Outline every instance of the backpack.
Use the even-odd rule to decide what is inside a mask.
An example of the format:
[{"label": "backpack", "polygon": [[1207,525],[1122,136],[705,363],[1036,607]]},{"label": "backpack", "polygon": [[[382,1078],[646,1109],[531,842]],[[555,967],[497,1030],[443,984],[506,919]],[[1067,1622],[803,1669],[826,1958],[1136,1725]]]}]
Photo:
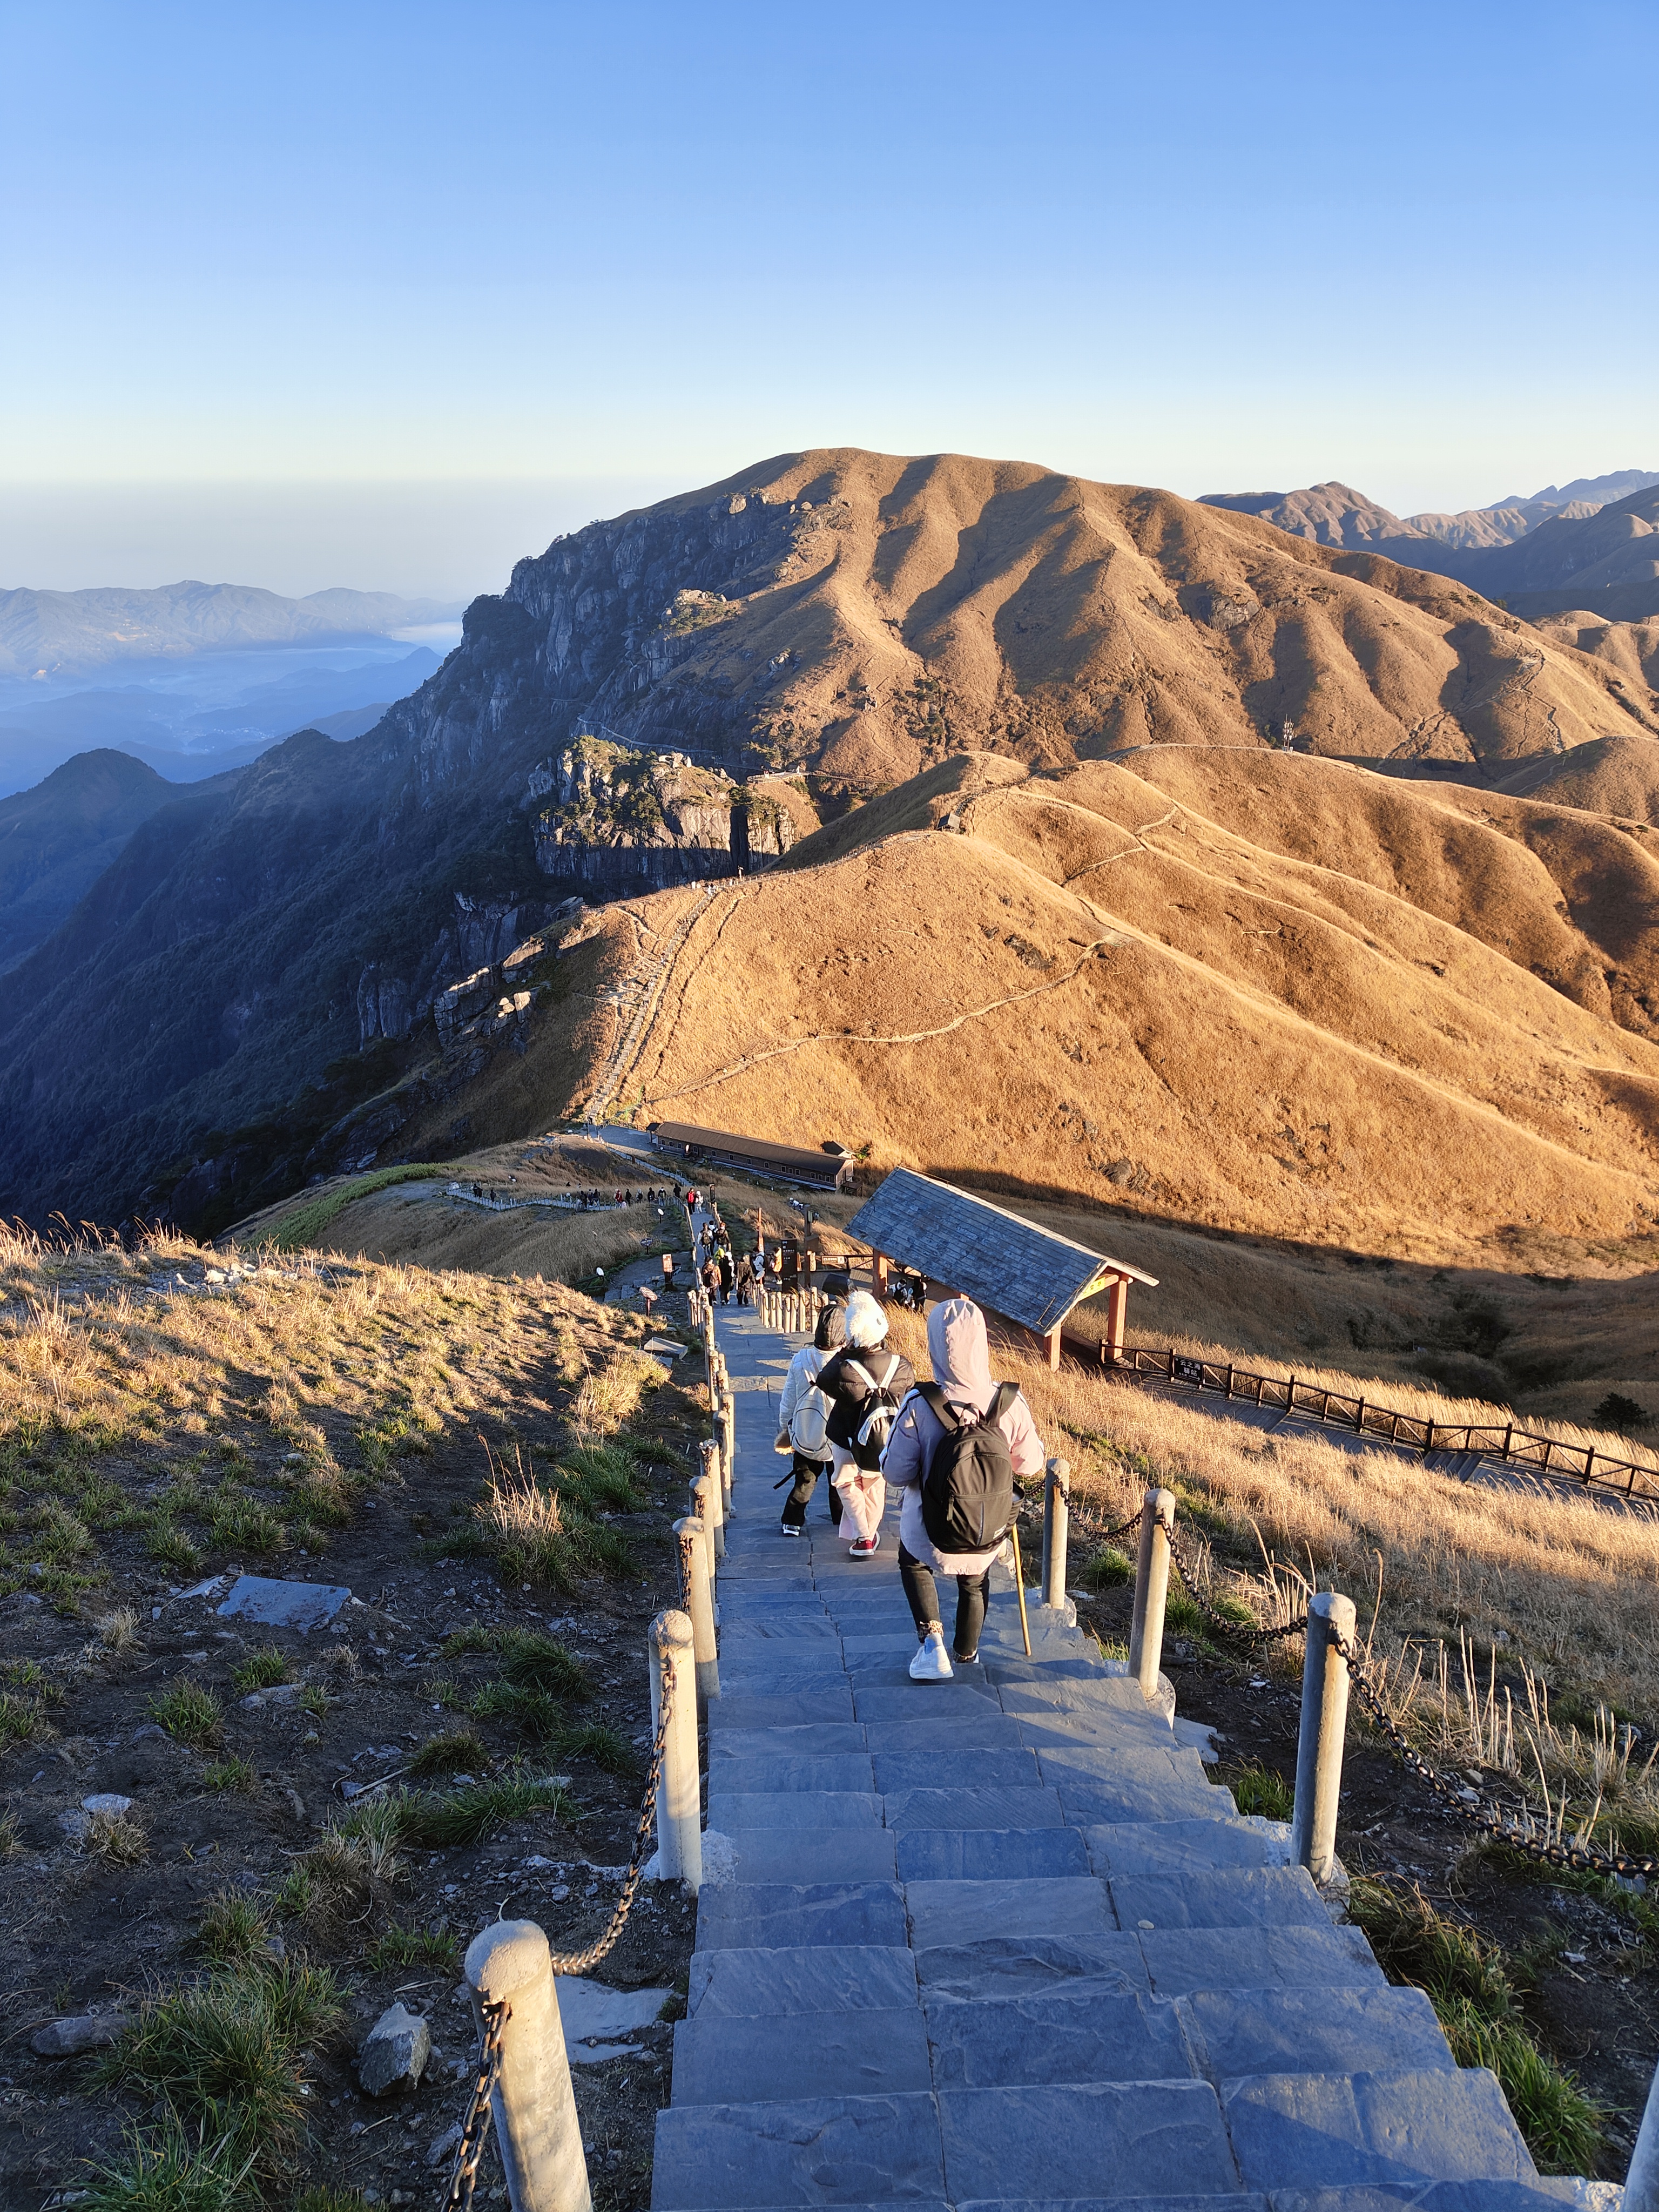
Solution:
[{"label": "backpack", "polygon": [[888,1386],[901,1364],[897,1355],[890,1355],[885,1372],[879,1382],[859,1360],[847,1358],[844,1370],[858,1376],[868,1386],[868,1396],[862,1401],[866,1409],[854,1441],[854,1460],[865,1471],[878,1470],[899,1406]]},{"label": "backpack", "polygon": [[821,1462],[830,1458],[830,1448],[825,1438],[830,1402],[814,1382],[798,1401],[790,1423],[789,1434],[793,1449],[804,1458]]},{"label": "backpack", "polygon": [[945,1431],[929,1461],[921,1486],[921,1514],[927,1537],[942,1553],[986,1552],[1000,1543],[1014,1518],[1015,1503],[1013,1472],[1008,1443],[1000,1426],[1000,1418],[1018,1395],[1013,1384],[1000,1384],[990,1408],[982,1415],[971,1407],[951,1404],[935,1383],[918,1383],[917,1390]]}]

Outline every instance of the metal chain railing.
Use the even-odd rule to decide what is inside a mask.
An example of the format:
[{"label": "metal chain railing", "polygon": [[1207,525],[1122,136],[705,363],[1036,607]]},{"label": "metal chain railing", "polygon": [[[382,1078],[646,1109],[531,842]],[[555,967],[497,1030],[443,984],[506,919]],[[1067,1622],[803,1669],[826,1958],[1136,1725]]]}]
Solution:
[{"label": "metal chain railing", "polygon": [[699,1539],[689,1532],[681,1532],[678,1539],[678,1561],[679,1588],[679,1607],[689,1617],[692,1613],[693,1547]]},{"label": "metal chain railing", "polygon": [[1247,1626],[1218,1613],[1200,1593],[1194,1567],[1185,1553],[1173,1524],[1160,1516],[1158,1525],[1164,1528],[1173,1563],[1189,1596],[1207,1623],[1218,1635],[1254,1648],[1304,1632],[1309,1619],[1305,1612],[1291,1621],[1272,1626]]},{"label": "metal chain railing", "polygon": [[493,2093],[499,2077],[501,2061],[501,2032],[512,2008],[505,2000],[482,2003],[484,2030],[478,2069],[447,2191],[443,2200],[442,2212],[470,2212],[476,2188],[477,2170],[491,2122]]},{"label": "metal chain railing", "polygon": [[1410,1743],[1388,1709],[1363,1655],[1354,1644],[1340,1637],[1333,1638],[1334,1648],[1346,1665],[1354,1690],[1370,1720],[1403,1765],[1458,1818],[1482,1831],[1487,1836],[1540,1863],[1598,1876],[1659,1877],[1659,1859],[1607,1852],[1586,1843],[1564,1844],[1540,1837],[1477,1799],[1474,1804]]},{"label": "metal chain railing", "polygon": [[605,1931],[595,1942],[579,1953],[552,1954],[552,1966],[555,1975],[578,1976],[586,1974],[608,1954],[621,1936],[637,1891],[647,1855],[673,1704],[673,1676],[665,1673],[662,1678],[659,1721],[628,1868],[617,1903]]}]

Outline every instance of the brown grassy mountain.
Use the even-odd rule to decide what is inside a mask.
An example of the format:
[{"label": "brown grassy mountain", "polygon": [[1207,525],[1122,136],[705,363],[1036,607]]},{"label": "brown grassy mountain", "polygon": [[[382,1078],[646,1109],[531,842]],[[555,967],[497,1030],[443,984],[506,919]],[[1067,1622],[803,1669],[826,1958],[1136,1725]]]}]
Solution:
[{"label": "brown grassy mountain", "polygon": [[[418,1068],[447,1153],[474,1140],[439,1020],[462,984],[487,1007],[519,994],[495,969],[581,879],[540,822],[572,738],[589,729],[684,752],[754,783],[765,772],[799,779],[827,817],[970,751],[1050,774],[1147,743],[1257,762],[1289,723],[1304,753],[1492,779],[1527,761],[1659,730],[1659,698],[1602,660],[1547,640],[1456,583],[1151,489],[1096,484],[1027,464],[835,449],[794,454],[559,540],[468,611],[463,643],[429,682],[351,744],[303,735],[266,754],[223,802],[150,823],[61,929],[0,983],[0,1210],[112,1217],[182,1189],[240,1213],[312,1176],[410,1146],[410,1102],[396,1085]],[[518,1013],[468,1034],[467,1053],[522,1063]]]}]

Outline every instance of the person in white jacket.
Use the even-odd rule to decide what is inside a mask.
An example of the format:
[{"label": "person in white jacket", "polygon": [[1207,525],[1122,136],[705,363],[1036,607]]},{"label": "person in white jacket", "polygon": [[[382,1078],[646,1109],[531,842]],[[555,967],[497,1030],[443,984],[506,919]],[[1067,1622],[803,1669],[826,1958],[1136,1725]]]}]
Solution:
[{"label": "person in white jacket", "polygon": [[[799,1539],[804,1534],[807,1505],[820,1474],[830,1469],[834,1453],[826,1434],[830,1402],[814,1386],[823,1367],[843,1340],[845,1309],[837,1297],[819,1313],[813,1343],[797,1351],[791,1360],[783,1387],[775,1450],[793,1453],[793,1486],[782,1509],[781,1528],[785,1537]],[[838,1530],[842,1516],[842,1498],[831,1481],[828,1487],[831,1522]]]},{"label": "person in white jacket", "polygon": [[[952,1644],[956,1664],[975,1666],[988,1595],[989,1571],[1000,1545],[982,1552],[948,1554],[935,1548],[923,1522],[921,1486],[945,1429],[920,1395],[913,1389],[901,1407],[888,1442],[883,1468],[885,1480],[901,1490],[899,1566],[921,1644],[908,1672],[916,1680],[948,1680],[953,1674],[952,1655],[945,1650],[935,1577],[954,1577],[958,1591]],[[950,1405],[972,1408],[975,1417],[988,1413],[1000,1389],[991,1375],[984,1316],[973,1302],[958,1297],[935,1306],[927,1318],[928,1347],[935,1382]],[[1024,1396],[1016,1393],[999,1419],[1017,1480],[1040,1473],[1045,1465],[1045,1450]]]}]

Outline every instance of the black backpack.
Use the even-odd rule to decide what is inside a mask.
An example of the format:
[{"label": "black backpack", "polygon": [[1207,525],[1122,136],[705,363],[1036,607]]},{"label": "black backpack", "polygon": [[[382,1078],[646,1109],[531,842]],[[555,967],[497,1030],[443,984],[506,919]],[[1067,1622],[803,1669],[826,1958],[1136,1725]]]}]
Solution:
[{"label": "black backpack", "polygon": [[989,1409],[981,1416],[970,1407],[951,1404],[935,1383],[918,1383],[916,1389],[945,1431],[929,1462],[921,1486],[921,1516],[928,1538],[942,1553],[961,1553],[987,1551],[1000,1544],[1013,1520],[1015,1509],[1014,1479],[1008,1443],[1000,1426],[1000,1418],[1018,1395],[1014,1384],[1000,1383]]}]

